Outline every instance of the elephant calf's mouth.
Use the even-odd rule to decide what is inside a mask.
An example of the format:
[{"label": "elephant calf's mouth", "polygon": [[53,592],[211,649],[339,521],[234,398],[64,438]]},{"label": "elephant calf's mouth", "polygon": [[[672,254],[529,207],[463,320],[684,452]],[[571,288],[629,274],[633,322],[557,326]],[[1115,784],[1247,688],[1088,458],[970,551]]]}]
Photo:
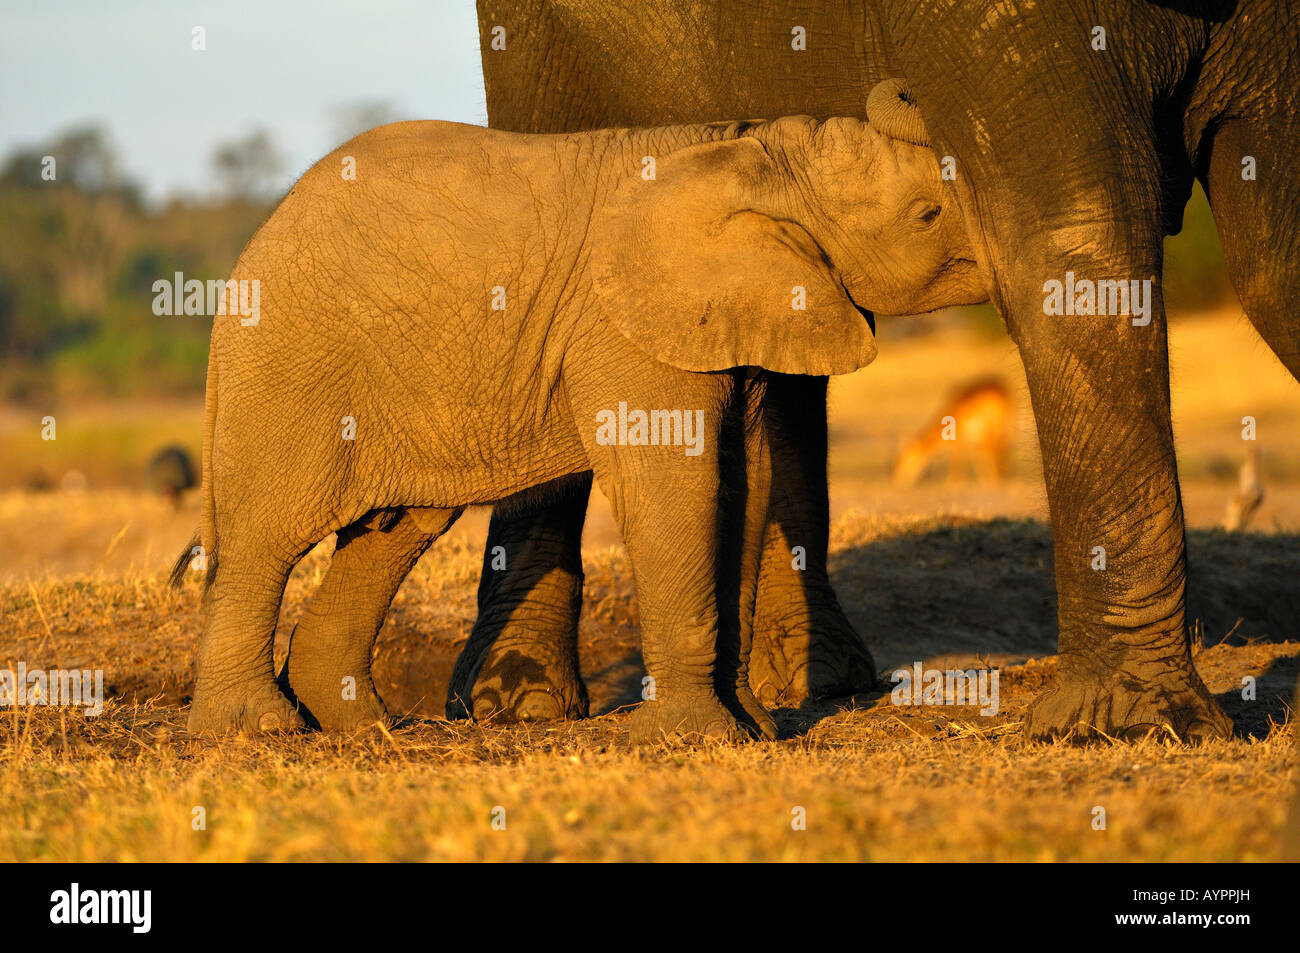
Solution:
[{"label": "elephant calf's mouth", "polygon": [[868,325],[873,337],[876,336],[876,329],[875,316],[874,312],[858,304],[841,278],[839,283],[844,294],[863,317]]}]

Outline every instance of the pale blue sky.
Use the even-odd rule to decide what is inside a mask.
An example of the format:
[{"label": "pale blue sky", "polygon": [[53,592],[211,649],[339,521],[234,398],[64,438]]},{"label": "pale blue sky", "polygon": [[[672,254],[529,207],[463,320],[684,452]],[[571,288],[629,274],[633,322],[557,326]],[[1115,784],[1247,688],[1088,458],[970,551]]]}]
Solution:
[{"label": "pale blue sky", "polygon": [[[332,107],[356,101],[386,100],[401,118],[432,118],[486,124],[474,0],[51,0],[0,0],[0,158],[19,145],[37,145],[71,125],[97,120],[107,129],[128,174],[155,200],[178,191],[203,194],[213,191],[211,156],[215,144],[244,136],[254,126],[266,127],[286,161],[283,187],[335,146]],[[191,50],[192,28],[206,28],[206,52]]]}]

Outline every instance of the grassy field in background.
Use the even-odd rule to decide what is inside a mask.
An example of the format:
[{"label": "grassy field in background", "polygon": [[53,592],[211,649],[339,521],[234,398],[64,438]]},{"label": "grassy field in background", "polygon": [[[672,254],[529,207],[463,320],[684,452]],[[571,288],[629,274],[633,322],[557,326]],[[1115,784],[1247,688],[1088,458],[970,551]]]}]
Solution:
[{"label": "grassy field in background", "polygon": [[[200,408],[195,401],[68,405],[0,410],[0,664],[103,669],[112,700],[98,719],[61,709],[0,709],[0,860],[639,859],[682,860],[1275,860],[1296,762],[1292,709],[1300,656],[1295,620],[1300,617],[1300,438],[1298,388],[1235,313],[1175,321],[1172,339],[1176,428],[1189,524],[1190,602],[1200,673],[1238,726],[1234,739],[1191,750],[1160,739],[1117,745],[1027,744],[1019,734],[1025,705],[1055,679],[1052,555],[1032,430],[1016,355],[1006,338],[955,326],[921,338],[883,324],[877,364],[832,385],[832,575],[842,601],[884,670],[923,660],[944,667],[997,666],[1002,710],[990,719],[969,708],[905,708],[875,693],[776,712],[781,741],[685,750],[628,747],[625,722],[642,677],[631,572],[603,502],[593,503],[584,556],[587,579],[579,647],[596,717],[582,723],[508,728],[442,720],[447,675],[471,627],[486,513],[471,513],[419,563],[397,598],[376,647],[376,682],[402,724],[351,736],[197,742],[182,733],[200,621],[197,590],[168,591],[161,576],[198,518],[193,496],[179,511],[139,490],[148,453],[167,442],[198,446]],[[901,442],[939,413],[955,381],[1002,373],[1019,399],[1014,478],[996,486],[930,483],[909,491],[888,486],[889,461]],[[1248,534],[1216,530],[1243,454],[1240,417],[1257,417],[1266,500]],[[329,562],[327,541],[294,571],[283,607],[276,654]],[[73,469],[89,484],[86,492],[36,492],[25,487],[59,486]],[[58,440],[39,440],[40,415],[58,417]],[[1246,676],[1256,679],[1256,699],[1240,697]],[[1092,827],[1096,807],[1106,809],[1106,829]],[[505,809],[505,830],[493,829],[496,808]],[[194,830],[195,807],[204,809],[205,830]],[[807,830],[791,828],[798,808]]]}]

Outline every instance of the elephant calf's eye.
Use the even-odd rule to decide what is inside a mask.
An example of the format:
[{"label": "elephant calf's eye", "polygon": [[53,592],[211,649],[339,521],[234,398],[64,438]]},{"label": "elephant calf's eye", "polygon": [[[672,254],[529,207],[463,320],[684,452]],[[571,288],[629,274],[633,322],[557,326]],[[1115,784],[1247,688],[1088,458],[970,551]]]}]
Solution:
[{"label": "elephant calf's eye", "polygon": [[917,221],[923,227],[927,227],[933,224],[937,219],[941,212],[941,206],[933,204],[927,204],[919,209],[917,215]]}]

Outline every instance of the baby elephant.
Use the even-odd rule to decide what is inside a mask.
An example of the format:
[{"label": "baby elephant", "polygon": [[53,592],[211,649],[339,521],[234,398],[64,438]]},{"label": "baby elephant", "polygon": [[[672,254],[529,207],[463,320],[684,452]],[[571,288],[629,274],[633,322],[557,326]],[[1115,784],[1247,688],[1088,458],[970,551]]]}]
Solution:
[{"label": "baby elephant", "polygon": [[[276,684],[271,647],[284,586],[294,564],[316,543],[337,530],[336,564],[364,565],[383,533],[433,539],[468,506],[518,500],[566,475],[592,470],[612,506],[634,570],[649,688],[631,723],[633,738],[774,735],[774,725],[749,691],[746,665],[758,557],[767,510],[770,461],[763,419],[764,371],[819,375],[850,373],[877,354],[868,312],[913,313],[986,298],[958,214],[945,204],[936,160],[928,149],[884,136],[858,118],[796,118],[556,135],[521,135],[441,122],[407,122],[377,128],[345,144],[306,173],[242,252],[214,323],[207,384],[201,539],[210,591],[189,730],[272,730],[335,722],[341,706],[383,717],[368,671],[370,646],[292,673],[289,699]],[[384,609],[357,627],[375,631],[396,585],[378,599],[366,593],[357,602]],[[375,573],[399,583],[423,547],[405,547],[406,562]]]}]

